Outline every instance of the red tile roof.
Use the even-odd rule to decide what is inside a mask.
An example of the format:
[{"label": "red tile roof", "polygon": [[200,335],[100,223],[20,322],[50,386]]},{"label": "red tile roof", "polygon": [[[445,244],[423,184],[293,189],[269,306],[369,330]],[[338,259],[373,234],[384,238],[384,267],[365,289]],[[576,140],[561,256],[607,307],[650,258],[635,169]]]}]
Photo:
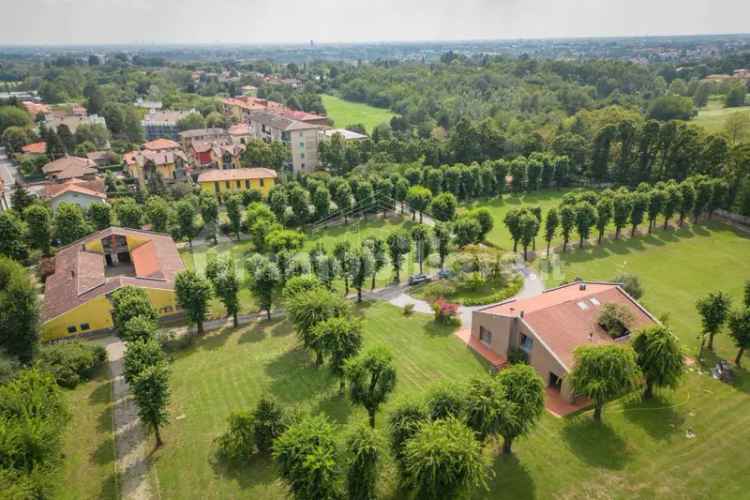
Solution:
[{"label": "red tile roof", "polygon": [[251,133],[249,124],[244,123],[240,123],[232,126],[227,130],[230,135],[238,136],[249,135]]},{"label": "red tile roof", "polygon": [[[95,233],[59,249],[55,256],[55,273],[48,277],[45,284],[45,293],[42,315],[43,322],[52,319],[101,295],[107,294],[123,286],[135,286],[173,290],[176,274],[185,269],[173,239],[169,235],[147,231],[111,227]],[[131,260],[138,260],[135,276],[122,275],[107,277],[105,271],[105,256],[99,253],[86,250],[84,246],[87,242],[105,239],[114,235],[128,236],[149,240],[131,251]],[[143,245],[150,245],[143,250],[138,251]],[[132,259],[133,252],[137,256]]]},{"label": "red tile roof", "polygon": [[143,148],[147,150],[154,151],[159,151],[167,149],[179,149],[180,145],[176,142],[168,139],[161,138],[151,141],[147,142],[143,144]]},{"label": "red tile roof", "polygon": [[46,146],[46,142],[42,141],[43,142],[38,142],[26,145],[22,147],[22,152],[26,154],[46,154],[47,147]]},{"label": "red tile roof", "polygon": [[[76,193],[106,200],[107,196],[103,191],[92,189],[78,182],[68,182],[61,184],[53,186],[55,187],[50,186],[44,191],[48,199],[54,199],[68,192]],[[92,181],[92,183],[99,183],[96,181]]]},{"label": "red tile roof", "polygon": [[47,175],[55,178],[61,180],[87,176],[93,175],[97,173],[96,165],[93,161],[87,158],[83,158],[71,156],[66,156],[48,163],[42,167],[42,171]]},{"label": "red tile roof", "polygon": [[616,342],[597,324],[602,304],[617,304],[628,309],[634,318],[630,329],[634,330],[658,323],[655,318],[615,283],[574,282],[560,287],[548,290],[537,296],[524,299],[511,300],[480,310],[485,313],[518,318],[525,323],[540,339],[547,348],[568,370],[574,365],[573,353],[578,346],[590,344],[606,344]]},{"label": "red tile roof", "polygon": [[67,191],[73,185],[104,195],[106,194],[106,189],[104,180],[100,177],[92,180],[74,179],[68,180],[62,183],[49,183],[44,186],[44,197],[49,199],[57,196],[61,192]]},{"label": "red tile roof", "polygon": [[237,169],[229,169],[225,170],[215,169],[206,171],[200,174],[198,178],[198,182],[204,182],[227,181],[235,180],[275,178],[277,177],[277,173],[273,170],[268,168],[241,168]]},{"label": "red tile roof", "polygon": [[40,113],[45,114],[49,113],[51,109],[47,105],[30,101],[23,101],[22,104],[30,114],[34,117]]}]

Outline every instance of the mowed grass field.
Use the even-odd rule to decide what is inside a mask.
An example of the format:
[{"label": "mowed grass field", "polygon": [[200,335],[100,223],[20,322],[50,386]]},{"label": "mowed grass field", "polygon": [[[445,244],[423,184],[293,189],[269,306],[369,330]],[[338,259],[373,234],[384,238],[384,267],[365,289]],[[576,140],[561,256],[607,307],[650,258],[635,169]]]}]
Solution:
[{"label": "mowed grass field", "polygon": [[[655,401],[645,404],[633,396],[607,406],[604,425],[594,425],[588,412],[562,420],[545,413],[535,430],[515,444],[513,457],[500,456],[499,443],[489,442],[484,451],[493,473],[487,490],[467,491],[467,498],[719,498],[741,498],[750,486],[750,465],[745,458],[750,431],[750,398],[745,387],[730,387],[692,369],[678,391],[660,391]],[[366,422],[366,413],[338,394],[337,382],[325,368],[315,368],[311,357],[300,349],[290,325],[281,319],[217,332],[196,340],[193,346],[174,355],[171,383],[172,390],[171,421],[164,431],[166,445],[153,455],[161,498],[222,498],[287,499],[287,492],[271,459],[257,456],[246,465],[228,466],[215,460],[213,440],[224,431],[229,413],[252,407],[261,396],[271,394],[286,406],[299,406],[311,412],[328,416],[339,428],[339,443],[358,425]],[[395,394],[377,415],[377,428],[385,434],[388,414],[402,397],[421,397],[433,384],[448,381],[462,382],[487,372],[487,366],[454,337],[449,329],[436,326],[428,316],[416,314],[406,319],[396,307],[377,303],[358,309],[365,319],[365,346],[384,345],[393,352],[398,374]],[[378,483],[380,499],[410,498],[406,492],[398,491],[396,471],[386,450]]]},{"label": "mowed grass field", "polygon": [[111,382],[108,367],[104,366],[92,380],[79,384],[74,390],[64,390],[71,417],[64,440],[64,464],[61,476],[62,485],[57,498],[69,500],[119,499],[118,481],[115,470],[115,448],[112,424]]},{"label": "mowed grass field", "polygon": [[[575,248],[553,260],[551,266],[542,261],[545,281],[550,286],[579,277],[592,280],[610,280],[622,273],[637,274],[646,292],[640,301],[656,316],[668,315],[667,321],[693,357],[696,353],[701,323],[695,305],[697,300],[708,293],[721,290],[730,295],[736,307],[740,305],[744,283],[750,279],[750,238],[721,223],[710,222],[677,229],[657,229],[654,234],[616,241],[610,240],[599,246],[594,242],[581,250]],[[727,334],[723,333],[715,338],[718,354],[733,361],[736,350]]]},{"label": "mowed grass field", "polygon": [[333,120],[335,128],[343,128],[355,124],[363,124],[369,134],[378,125],[385,122],[390,122],[391,118],[397,115],[388,109],[378,108],[365,104],[348,101],[332,95],[323,94],[321,97],[328,117]]},{"label": "mowed grass field", "polygon": [[750,113],[750,105],[741,107],[725,108],[722,100],[718,98],[714,97],[709,102],[706,107],[700,109],[698,114],[691,122],[706,129],[707,132],[715,134],[723,132],[725,122],[728,116],[735,113]]}]

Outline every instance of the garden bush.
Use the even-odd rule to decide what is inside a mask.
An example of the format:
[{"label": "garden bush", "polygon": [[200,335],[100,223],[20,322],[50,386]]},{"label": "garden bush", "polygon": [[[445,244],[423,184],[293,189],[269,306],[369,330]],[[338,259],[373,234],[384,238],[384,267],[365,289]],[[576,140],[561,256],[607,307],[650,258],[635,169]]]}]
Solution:
[{"label": "garden bush", "polygon": [[96,371],[105,361],[107,357],[104,347],[97,345],[76,341],[42,347],[36,364],[42,369],[51,373],[59,385],[68,388],[73,388],[82,380],[86,380],[92,377]]}]

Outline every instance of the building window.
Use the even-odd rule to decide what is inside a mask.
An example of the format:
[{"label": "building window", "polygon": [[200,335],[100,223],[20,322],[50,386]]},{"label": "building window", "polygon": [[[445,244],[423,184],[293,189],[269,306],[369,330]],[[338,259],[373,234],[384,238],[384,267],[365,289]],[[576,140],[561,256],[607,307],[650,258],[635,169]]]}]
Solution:
[{"label": "building window", "polygon": [[250,189],[250,180],[245,180],[245,187],[246,189]]},{"label": "building window", "polygon": [[89,323],[82,323],[80,326],[80,330],[82,331],[86,331],[90,329],[90,327]]},{"label": "building window", "polygon": [[72,325],[74,326],[68,326],[67,328],[67,332],[73,334],[71,333],[76,333],[77,329],[76,326]]},{"label": "building window", "polygon": [[480,326],[479,335],[480,341],[485,344],[491,344],[492,337],[492,333],[488,330],[482,326]]},{"label": "building window", "polygon": [[304,142],[300,142],[299,144],[300,148],[304,149],[305,145]]},{"label": "building window", "polygon": [[215,193],[218,194],[220,193],[220,188],[219,183],[214,183],[214,185]]},{"label": "building window", "polygon": [[264,179],[260,178],[262,179],[259,179],[259,184],[262,188],[264,185]]},{"label": "building window", "polygon": [[228,190],[229,189],[231,188],[230,183],[229,181],[225,181],[225,186]]},{"label": "building window", "polygon": [[305,154],[304,153],[300,153],[301,160],[302,159],[304,159],[305,158]]},{"label": "building window", "polygon": [[533,347],[533,339],[530,337],[522,333],[521,336],[521,343],[520,348],[525,352],[528,354],[532,351]]},{"label": "building window", "polygon": [[238,189],[241,189],[241,181],[237,180],[239,181],[236,181],[236,185]]}]

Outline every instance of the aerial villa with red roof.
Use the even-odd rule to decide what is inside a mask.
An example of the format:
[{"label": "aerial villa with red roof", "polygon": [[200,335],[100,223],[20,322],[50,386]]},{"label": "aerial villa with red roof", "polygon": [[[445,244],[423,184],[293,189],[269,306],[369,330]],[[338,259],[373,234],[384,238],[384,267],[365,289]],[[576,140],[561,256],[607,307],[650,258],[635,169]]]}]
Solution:
[{"label": "aerial villa with red roof", "polygon": [[42,310],[42,339],[46,341],[62,338],[67,336],[111,329],[112,325],[110,295],[120,287],[131,286],[144,289],[155,309],[162,316],[174,314],[177,309],[174,287],[177,273],[185,269],[173,239],[169,235],[147,231],[111,227],[95,233],[59,249],[54,258],[55,272],[46,279],[44,299]]},{"label": "aerial villa with red roof", "polygon": [[626,310],[633,319],[627,327],[632,331],[658,324],[658,320],[634,299],[617,283],[591,282],[577,281],[560,287],[549,289],[534,297],[508,300],[476,310],[472,316],[471,336],[467,340],[469,345],[498,369],[502,368],[507,361],[511,350],[519,349],[524,352],[530,365],[537,371],[548,387],[548,392],[558,393],[566,403],[574,403],[576,398],[565,378],[574,367],[574,350],[583,345],[600,345],[627,342],[629,337],[628,333],[615,339],[600,325],[599,319],[603,306],[612,303]]}]

